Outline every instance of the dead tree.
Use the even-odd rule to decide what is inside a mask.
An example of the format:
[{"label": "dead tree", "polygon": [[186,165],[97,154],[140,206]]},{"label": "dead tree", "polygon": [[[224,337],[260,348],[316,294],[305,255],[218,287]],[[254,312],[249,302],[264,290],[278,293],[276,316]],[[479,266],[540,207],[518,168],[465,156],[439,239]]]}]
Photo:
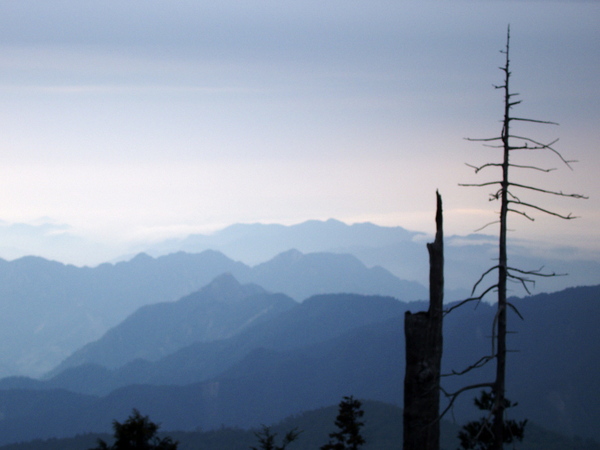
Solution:
[{"label": "dead tree", "polygon": [[436,234],[434,242],[427,244],[430,262],[430,298],[428,311],[424,311],[413,314],[408,310],[405,315],[405,330],[406,362],[404,386],[403,445],[404,450],[439,450],[439,410],[441,361],[443,342],[442,331],[444,281],[443,226],[442,200],[440,194],[436,193],[437,202],[436,221]]},{"label": "dead tree", "polygon": [[[570,194],[515,182],[508,175],[514,171],[535,171],[548,172],[555,170],[524,164],[515,164],[511,158],[518,152],[547,151],[559,158],[560,162],[571,168],[572,161],[566,160],[553,146],[558,140],[547,143],[543,143],[530,138],[512,134],[511,125],[517,122],[558,125],[553,122],[516,117],[511,114],[512,108],[522,102],[513,98],[519,94],[511,92],[509,83],[511,78],[509,53],[510,45],[510,27],[507,33],[506,48],[500,52],[506,56],[504,66],[500,67],[504,76],[504,84],[494,87],[504,92],[504,114],[500,136],[491,138],[467,140],[483,142],[487,146],[499,149],[502,153],[502,161],[487,163],[480,166],[468,165],[477,173],[485,169],[498,169],[502,172],[500,179],[477,184],[464,184],[460,186],[491,187],[498,187],[490,196],[490,201],[500,201],[499,219],[491,223],[499,224],[498,258],[497,264],[485,271],[473,288],[472,297],[460,303],[480,301],[488,292],[497,291],[497,310],[494,320],[492,338],[492,351],[463,372],[479,367],[491,361],[496,361],[495,381],[466,387],[453,394],[447,394],[450,398],[450,406],[458,394],[467,390],[485,387],[491,388],[493,403],[488,421],[493,434],[493,449],[502,449],[505,440],[504,412],[506,407],[505,386],[507,343],[507,312],[509,308],[520,315],[516,308],[507,301],[507,282],[512,281],[522,285],[528,294],[530,285],[534,283],[534,277],[556,277],[557,273],[545,273],[541,270],[524,270],[509,266],[507,252],[507,220],[510,212],[527,219],[533,221],[532,211],[539,212],[567,220],[576,218],[570,214],[562,214],[522,199],[522,192],[533,192],[562,197],[579,198],[587,198],[579,194]],[[484,288],[482,293],[475,296],[487,277],[497,271],[497,282]]]}]

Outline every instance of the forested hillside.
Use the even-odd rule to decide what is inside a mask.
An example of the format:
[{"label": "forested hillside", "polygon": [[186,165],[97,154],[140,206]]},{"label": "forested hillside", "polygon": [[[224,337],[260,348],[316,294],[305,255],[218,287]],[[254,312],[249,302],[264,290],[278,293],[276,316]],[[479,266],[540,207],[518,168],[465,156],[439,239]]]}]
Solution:
[{"label": "forested hillside", "polygon": [[[26,439],[71,436],[78,433],[107,431],[112,419],[126,416],[134,406],[162,424],[165,430],[217,429],[222,425],[234,427],[255,427],[263,423],[274,423],[290,415],[335,404],[343,395],[401,405],[404,370],[403,313],[409,308],[419,309],[422,305],[403,303],[392,298],[338,294],[314,297],[255,324],[228,338],[210,342],[192,344],[154,362],[137,360],[113,370],[90,367],[74,368],[44,382],[21,379],[8,379],[1,382],[0,402],[3,418],[0,422],[0,442],[8,443]],[[598,437],[595,424],[600,416],[597,406],[588,400],[599,395],[597,384],[600,330],[596,325],[600,317],[600,286],[569,289],[561,292],[511,300],[525,318],[522,322],[515,316],[511,321],[515,334],[511,334],[509,364],[508,393],[519,405],[512,414],[569,436]],[[444,371],[460,370],[489,351],[489,329],[494,309],[483,302],[476,307],[460,308],[446,317]],[[459,423],[473,416],[472,397],[466,394],[451,414]],[[451,389],[477,380],[487,381],[484,369],[477,377],[451,377],[443,381],[446,388]],[[91,395],[76,392],[93,392],[96,388],[104,391]]]}]

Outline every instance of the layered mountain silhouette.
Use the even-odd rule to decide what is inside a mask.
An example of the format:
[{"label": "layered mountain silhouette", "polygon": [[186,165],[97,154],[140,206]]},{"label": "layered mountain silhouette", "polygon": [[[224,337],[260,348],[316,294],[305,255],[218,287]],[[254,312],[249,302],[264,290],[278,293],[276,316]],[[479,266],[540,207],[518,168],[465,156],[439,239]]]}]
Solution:
[{"label": "layered mountain silhouette", "polygon": [[[428,255],[424,244],[429,238],[423,233],[411,231],[401,227],[386,227],[368,223],[346,224],[337,220],[331,219],[326,221],[311,220],[299,224],[287,226],[276,224],[236,224],[209,235],[195,234],[182,239],[171,239],[147,248],[148,253],[156,256],[177,251],[198,252],[208,249],[217,250],[236,260],[252,265],[264,262],[289,249],[296,249],[303,253],[337,253],[352,254],[369,267],[381,266],[401,279],[428,285]],[[597,251],[586,252],[560,244],[552,245],[529,242],[514,236],[509,245],[509,257],[512,266],[527,270],[537,270],[543,266],[549,273],[568,274],[570,276],[547,278],[537,284],[538,292],[552,292],[579,285],[592,285],[600,283],[600,263]],[[492,265],[497,257],[497,236],[473,234],[466,236],[445,236],[446,279],[447,299],[457,299],[466,297],[481,273]],[[474,229],[486,224],[474,224]]]},{"label": "layered mountain silhouette", "polygon": [[293,249],[276,256],[267,262],[254,266],[246,277],[241,276],[241,280],[247,280],[258,284],[273,292],[283,292],[298,300],[302,300],[312,295],[319,294],[342,292],[370,295],[386,295],[409,301],[428,298],[428,291],[419,283],[401,280],[386,270],[378,266],[367,268],[360,260],[349,254],[323,253],[314,253],[304,254],[297,250]]},{"label": "layered mountain silhouette", "polygon": [[[0,425],[0,443],[41,437],[64,436],[90,431],[108,431],[108,425],[115,417],[125,417],[134,406],[164,425],[162,429],[213,429],[222,425],[246,427],[275,422],[287,416],[338,402],[342,396],[349,395],[401,405],[404,370],[403,315],[407,309],[414,311],[426,307],[420,303],[409,304],[387,297],[336,294],[315,296],[260,321],[255,321],[229,337],[208,342],[197,342],[154,361],[134,360],[114,370],[90,365],[70,368],[45,381],[12,378],[0,381],[0,405],[3,415]],[[600,417],[600,408],[597,404],[600,348],[595,344],[600,337],[600,286],[567,289],[562,292],[510,299],[525,320],[512,313],[509,318],[510,338],[507,382],[508,396],[520,405],[510,412],[513,418],[525,418],[564,434],[600,438],[595,425]],[[495,310],[490,304],[482,304],[461,307],[445,317],[443,371],[461,370],[491,351],[489,333]],[[491,366],[464,377],[444,377],[444,387],[451,391],[467,384],[491,380]],[[452,414],[460,422],[479,415],[471,403],[478,391],[473,391],[456,404]],[[233,283],[232,279],[220,278],[217,282]]]},{"label": "layered mountain silhouette", "polygon": [[282,294],[272,294],[257,285],[250,284],[242,285],[230,274],[224,274],[219,276],[204,288],[177,301],[148,305],[139,309],[120,324],[108,331],[100,340],[87,344],[68,358],[53,371],[57,373],[67,368],[91,363],[114,369],[136,359],[154,361],[172,353],[181,348],[197,342],[208,342],[227,338],[239,333],[255,322],[265,320],[294,306],[297,302]]},{"label": "layered mountain silhouette", "polygon": [[[278,315],[276,320],[269,320],[251,327],[230,338],[211,342],[196,342],[154,362],[133,360],[119,368],[109,371],[99,365],[99,361],[89,358],[84,365],[66,370],[44,382],[19,378],[1,380],[0,386],[7,387],[11,381],[13,387],[29,387],[63,388],[91,394],[105,394],[115,389],[132,383],[159,384],[187,384],[205,380],[218,375],[223,371],[240,362],[256,349],[266,349],[276,351],[290,350],[327,341],[357,327],[380,322],[391,317],[400,317],[406,310],[407,304],[388,297],[368,297],[349,294],[336,294],[310,298],[305,302]],[[102,339],[94,343],[99,352],[114,350],[109,339]],[[68,367],[74,361],[70,357],[59,368]],[[172,372],[174,366],[178,367],[177,373]]]},{"label": "layered mountain silhouette", "polygon": [[299,224],[288,226],[277,224],[235,224],[209,235],[194,234],[182,239],[171,239],[155,245],[147,250],[150,254],[166,254],[179,251],[196,252],[212,249],[220,251],[234,259],[253,265],[269,260],[277,255],[290,249],[297,249],[304,253],[328,252],[354,254],[357,249],[379,248],[388,247],[403,242],[412,242],[416,236],[423,236],[423,233],[409,231],[401,227],[382,227],[369,223],[348,225],[333,218],[326,221],[310,220]]},{"label": "layered mountain silhouette", "polygon": [[[75,267],[31,256],[8,262],[0,259],[0,295],[3,313],[0,317],[0,376],[18,375],[41,376],[84,344],[94,341],[142,305],[174,301],[199,289],[221,273],[230,273],[243,283],[257,283],[272,292],[280,292],[300,302],[314,294],[341,292],[392,296],[401,300],[427,299],[427,290],[414,280],[426,282],[428,267],[423,235],[397,227],[380,227],[369,223],[349,225],[331,219],[326,222],[312,221],[293,226],[271,225],[236,225],[209,236],[196,235],[182,241],[171,241],[171,249],[188,247],[192,251],[202,250],[208,246],[252,259],[253,267],[231,259],[215,250],[205,250],[197,254],[176,253],[154,258],[142,253],[129,261],[92,267]],[[513,240],[511,264],[526,270],[537,270],[544,264],[549,272],[569,273],[569,277],[556,277],[540,280],[536,288],[542,291],[562,289],[566,285],[600,283],[600,264],[592,259],[586,260],[571,249],[544,249],[544,257],[536,257],[536,252]],[[464,237],[449,236],[446,243],[446,301],[467,297],[468,290],[454,291],[456,287],[470,288],[481,272],[493,264],[496,244],[493,237],[481,235]],[[274,261],[264,261],[274,255]]]},{"label": "layered mountain silhouette", "polygon": [[154,259],[146,255],[139,255],[130,261],[114,264],[103,264],[94,268],[70,266],[36,257],[26,257],[10,262],[0,260],[0,294],[3,312],[0,316],[0,376],[16,374],[40,375],[49,370],[83,344],[95,340],[130,314],[143,305],[167,301],[174,301],[200,288],[222,273],[249,269],[244,265],[233,261],[218,252],[209,251],[196,255],[182,253]]},{"label": "layered mountain silhouette", "polygon": [[380,268],[368,268],[353,256],[340,254],[301,254],[293,250],[277,258],[278,264],[268,262],[254,268],[228,258],[219,252],[208,250],[198,254],[179,253],[155,258],[142,254],[126,262],[81,268],[34,257],[28,257],[10,262],[0,260],[0,296],[4,313],[0,315],[0,376],[21,375],[38,376],[50,370],[83,344],[94,341],[141,306],[174,301],[199,289],[220,274],[231,273],[243,283],[257,282],[270,292],[280,292],[300,301],[313,294],[337,292],[388,295],[405,300],[424,298],[428,295],[423,286],[401,280]]}]

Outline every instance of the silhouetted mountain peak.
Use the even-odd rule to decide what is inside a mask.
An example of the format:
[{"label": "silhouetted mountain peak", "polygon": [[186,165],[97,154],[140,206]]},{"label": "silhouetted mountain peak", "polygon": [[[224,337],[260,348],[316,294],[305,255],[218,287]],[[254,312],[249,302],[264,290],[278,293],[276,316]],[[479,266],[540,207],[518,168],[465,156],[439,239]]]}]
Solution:
[{"label": "silhouetted mountain peak", "polygon": [[226,302],[235,302],[240,301],[246,298],[250,295],[261,293],[267,293],[264,289],[257,285],[251,284],[240,284],[236,278],[231,273],[227,272],[218,276],[200,291],[202,295],[211,299]]},{"label": "silhouetted mountain peak", "polygon": [[118,367],[137,359],[153,361],[195,342],[207,342],[224,339],[234,335],[254,323],[259,322],[297,305],[292,299],[282,294],[272,294],[253,284],[240,284],[231,273],[225,273],[216,277],[205,287],[174,302],[164,302],[144,306],[133,313],[121,323],[107,331],[101,339],[87,344],[74,353],[47,375],[52,377],[66,369],[89,363],[101,365],[111,369]]},{"label": "silhouetted mountain peak", "polygon": [[303,253],[296,249],[291,249],[281,253],[277,255],[269,262],[275,264],[282,264],[286,266],[295,262],[296,262],[304,257]]},{"label": "silhouetted mountain peak", "polygon": [[56,261],[49,260],[38,256],[25,256],[8,263],[17,268],[25,268],[29,270],[38,270],[42,269],[55,268],[66,267],[66,265],[60,262]]},{"label": "silhouetted mountain peak", "polygon": [[143,263],[148,262],[153,260],[153,258],[146,253],[142,252],[138,254],[131,259],[131,262],[139,263]]}]

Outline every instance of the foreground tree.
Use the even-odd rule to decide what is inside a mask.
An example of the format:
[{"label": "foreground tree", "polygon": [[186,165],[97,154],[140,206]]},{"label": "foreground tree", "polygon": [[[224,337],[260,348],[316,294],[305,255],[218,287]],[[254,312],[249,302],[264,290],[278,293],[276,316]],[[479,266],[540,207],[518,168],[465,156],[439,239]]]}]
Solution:
[{"label": "foreground tree", "polygon": [[260,447],[251,447],[251,450],[285,450],[289,444],[297,439],[300,433],[296,428],[286,433],[281,445],[277,446],[275,442],[276,433],[272,433],[268,426],[262,425],[261,431],[254,433],[259,442]]},{"label": "foreground tree", "polygon": [[403,450],[439,450],[440,431],[439,426],[440,377],[443,341],[442,332],[444,281],[443,222],[442,201],[440,194],[436,193],[437,204],[436,213],[436,234],[434,242],[427,244],[430,263],[430,299],[428,311],[424,311],[413,314],[408,310],[405,315],[405,332],[406,362],[404,386],[403,438]]},{"label": "foreground tree", "polygon": [[[462,449],[469,450],[485,450],[491,447],[493,443],[495,435],[486,417],[485,416],[479,420],[467,423],[461,430],[458,435]],[[527,420],[520,421],[510,420],[504,420],[503,428],[504,443],[510,444],[516,441],[522,441]],[[481,390],[480,397],[474,399],[475,406],[480,410],[490,412],[495,404],[492,393]],[[518,405],[505,398],[504,403],[505,410]]]},{"label": "foreground tree", "polygon": [[335,424],[339,430],[329,434],[330,439],[328,443],[322,446],[320,450],[357,450],[366,442],[361,434],[360,429],[364,426],[364,422],[360,420],[363,416],[362,403],[351,396],[345,396],[339,405],[339,409]]},{"label": "foreground tree", "polygon": [[142,416],[138,410],[134,409],[132,413],[126,421],[122,423],[113,420],[113,426],[115,442],[110,447],[104,440],[98,439],[98,446],[89,450],[177,450],[178,443],[173,441],[169,436],[161,439],[155,436],[160,426],[150,421],[149,416]]},{"label": "foreground tree", "polygon": [[498,263],[484,272],[473,288],[472,296],[477,292],[484,279],[492,273],[497,272],[497,282],[484,288],[480,294],[462,302],[457,306],[472,301],[479,301],[490,292],[497,291],[497,310],[494,320],[492,338],[492,351],[463,372],[478,368],[491,361],[496,363],[495,381],[466,387],[450,395],[450,407],[457,395],[469,389],[482,388],[489,388],[490,392],[486,400],[491,399],[490,412],[481,424],[481,428],[489,429],[491,436],[489,443],[484,448],[500,450],[511,437],[506,435],[505,409],[510,405],[505,396],[505,383],[507,347],[507,313],[508,307],[520,316],[515,306],[507,302],[507,281],[519,282],[529,294],[528,286],[534,282],[533,277],[553,277],[556,273],[544,273],[540,270],[524,270],[508,265],[507,248],[507,224],[509,212],[533,221],[532,212],[539,212],[567,220],[576,218],[570,214],[562,214],[522,199],[522,192],[532,192],[561,197],[587,198],[579,194],[566,194],[561,191],[550,190],[526,184],[514,182],[509,176],[512,170],[549,172],[553,170],[525,164],[515,164],[511,158],[517,152],[547,151],[553,153],[563,163],[570,168],[573,161],[568,161],[552,146],[557,142],[544,143],[512,133],[511,126],[516,122],[558,125],[553,122],[516,117],[511,114],[512,108],[522,102],[513,99],[517,94],[510,92],[510,28],[508,28],[505,50],[501,51],[505,56],[504,66],[500,67],[504,75],[504,84],[495,87],[504,91],[504,114],[500,136],[491,138],[468,140],[484,142],[490,147],[500,149],[502,153],[502,160],[473,167],[477,173],[484,169],[501,169],[501,179],[477,184],[465,184],[461,185],[481,187],[496,186],[497,190],[490,194],[490,200],[500,201],[499,219],[492,223],[499,223]]}]

